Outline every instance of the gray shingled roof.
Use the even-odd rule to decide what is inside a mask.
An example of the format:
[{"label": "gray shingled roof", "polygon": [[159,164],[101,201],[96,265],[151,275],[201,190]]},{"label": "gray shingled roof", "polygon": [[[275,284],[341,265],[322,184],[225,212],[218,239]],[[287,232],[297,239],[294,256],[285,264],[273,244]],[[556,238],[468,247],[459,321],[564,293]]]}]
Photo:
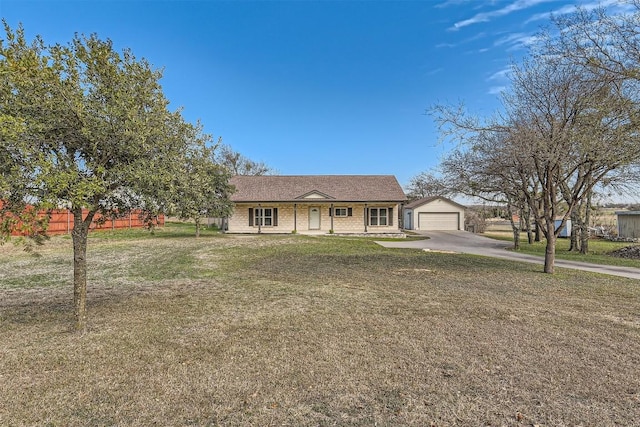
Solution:
[{"label": "gray shingled roof", "polygon": [[[268,175],[264,176],[233,176],[229,182],[236,187],[236,192],[231,196],[231,200],[235,202],[291,202],[304,200],[307,195],[317,193],[327,200],[339,202],[401,202],[407,199],[396,178],[391,175],[311,175],[289,176]],[[306,199],[321,201],[320,199]]]}]

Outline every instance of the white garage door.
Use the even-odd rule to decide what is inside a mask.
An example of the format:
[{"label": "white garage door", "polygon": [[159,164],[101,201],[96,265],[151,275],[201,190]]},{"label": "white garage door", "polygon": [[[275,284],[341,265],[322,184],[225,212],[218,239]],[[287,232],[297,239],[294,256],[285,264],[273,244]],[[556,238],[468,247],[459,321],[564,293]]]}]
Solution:
[{"label": "white garage door", "polygon": [[427,213],[421,212],[419,215],[419,230],[458,230],[459,222],[459,213],[455,212],[443,213]]}]

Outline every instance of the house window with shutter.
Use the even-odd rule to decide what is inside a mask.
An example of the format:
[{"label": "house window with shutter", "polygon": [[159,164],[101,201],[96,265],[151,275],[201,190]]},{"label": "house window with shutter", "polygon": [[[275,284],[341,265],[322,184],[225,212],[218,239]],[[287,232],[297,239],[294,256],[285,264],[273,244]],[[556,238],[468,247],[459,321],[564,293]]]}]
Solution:
[{"label": "house window with shutter", "polygon": [[336,217],[345,217],[352,216],[352,208],[342,207],[335,207],[332,212],[330,209],[330,215],[334,215]]},{"label": "house window with shutter", "polygon": [[393,226],[393,208],[369,208],[369,226]]},{"label": "house window with shutter", "polygon": [[249,225],[255,227],[272,227],[278,225],[278,208],[249,208]]}]

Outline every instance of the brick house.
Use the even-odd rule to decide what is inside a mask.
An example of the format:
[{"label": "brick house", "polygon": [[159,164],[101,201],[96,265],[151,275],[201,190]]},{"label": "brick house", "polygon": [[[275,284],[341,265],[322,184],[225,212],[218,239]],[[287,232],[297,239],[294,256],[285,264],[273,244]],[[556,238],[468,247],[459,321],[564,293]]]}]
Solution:
[{"label": "brick house", "polygon": [[401,203],[407,199],[395,176],[383,175],[318,175],[284,176],[269,175],[271,176],[234,176],[230,182],[237,189],[231,198],[235,205],[233,215],[227,219],[227,231],[231,233],[288,233],[295,232],[305,234],[348,233],[400,233],[399,215]]}]

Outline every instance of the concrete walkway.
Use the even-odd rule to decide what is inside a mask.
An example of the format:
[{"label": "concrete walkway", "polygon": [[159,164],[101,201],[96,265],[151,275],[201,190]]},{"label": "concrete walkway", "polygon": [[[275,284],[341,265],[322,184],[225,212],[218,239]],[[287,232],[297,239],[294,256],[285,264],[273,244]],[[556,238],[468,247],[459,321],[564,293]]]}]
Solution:
[{"label": "concrete walkway", "polygon": [[[539,264],[544,265],[544,257],[529,255],[507,250],[511,246],[508,242],[492,239],[479,235],[462,231],[431,231],[425,234],[431,239],[419,240],[395,241],[376,241],[379,245],[389,248],[408,248],[480,255]],[[640,280],[640,268],[601,265],[567,260],[555,259],[555,266],[624,277]]]}]

